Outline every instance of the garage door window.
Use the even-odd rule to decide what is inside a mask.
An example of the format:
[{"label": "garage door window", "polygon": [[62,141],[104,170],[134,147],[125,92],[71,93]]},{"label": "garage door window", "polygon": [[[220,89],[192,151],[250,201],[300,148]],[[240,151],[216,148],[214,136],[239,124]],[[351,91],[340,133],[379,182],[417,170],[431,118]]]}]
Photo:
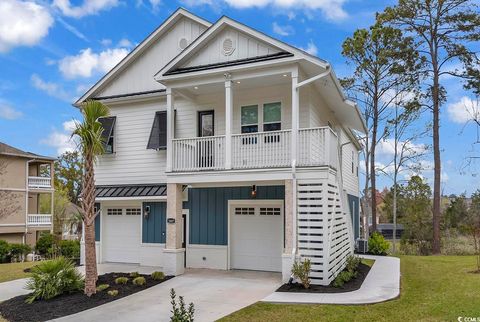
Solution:
[{"label": "garage door window", "polygon": [[108,209],[107,210],[107,215],[111,216],[120,215],[121,217],[122,213],[122,209],[120,208],[110,208]]},{"label": "garage door window", "polygon": [[239,207],[235,208],[235,215],[255,215],[255,208],[251,207]]},{"label": "garage door window", "polygon": [[260,208],[260,215],[275,216],[280,216],[281,214],[281,209],[279,208]]},{"label": "garage door window", "polygon": [[139,208],[127,208],[126,211],[126,215],[141,215],[141,209]]}]

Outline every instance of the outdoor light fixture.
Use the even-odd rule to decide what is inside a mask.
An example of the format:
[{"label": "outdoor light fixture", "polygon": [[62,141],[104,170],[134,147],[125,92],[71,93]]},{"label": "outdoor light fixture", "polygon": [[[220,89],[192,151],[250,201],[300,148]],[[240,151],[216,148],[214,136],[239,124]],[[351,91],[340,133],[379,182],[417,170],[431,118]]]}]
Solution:
[{"label": "outdoor light fixture", "polygon": [[251,193],[251,197],[254,198],[256,198],[257,194],[256,185],[252,185]]},{"label": "outdoor light fixture", "polygon": [[144,218],[147,219],[148,219],[150,212],[150,206],[145,206],[144,211]]}]

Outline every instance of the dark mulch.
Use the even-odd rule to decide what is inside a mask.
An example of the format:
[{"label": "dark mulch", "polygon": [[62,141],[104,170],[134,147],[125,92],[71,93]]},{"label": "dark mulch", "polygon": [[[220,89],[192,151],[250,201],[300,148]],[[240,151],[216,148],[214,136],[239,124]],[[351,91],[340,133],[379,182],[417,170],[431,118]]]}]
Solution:
[{"label": "dark mulch", "polygon": [[365,264],[360,263],[357,273],[357,277],[344,284],[342,288],[334,287],[331,285],[327,286],[317,285],[311,285],[309,289],[305,289],[301,283],[284,284],[275,291],[280,292],[288,292],[311,293],[341,293],[354,291],[360,288],[368,273],[371,267]]},{"label": "dark mulch", "polygon": [[[146,289],[172,278],[174,276],[167,276],[162,280],[153,280],[150,275],[142,275],[146,280],[146,285],[142,286],[137,286],[132,284],[133,278],[130,278],[128,273],[110,273],[99,276],[97,285],[104,284],[110,284],[109,288],[96,294],[89,298],[81,292],[62,295],[47,301],[36,301],[31,304],[26,304],[25,301],[28,296],[26,295],[19,296],[0,303],[0,315],[4,318],[11,322],[30,322],[45,321],[77,313],[121,298]],[[125,276],[129,278],[127,285],[117,285],[114,280],[121,276]],[[111,296],[106,293],[113,289],[118,290],[118,296]]]}]

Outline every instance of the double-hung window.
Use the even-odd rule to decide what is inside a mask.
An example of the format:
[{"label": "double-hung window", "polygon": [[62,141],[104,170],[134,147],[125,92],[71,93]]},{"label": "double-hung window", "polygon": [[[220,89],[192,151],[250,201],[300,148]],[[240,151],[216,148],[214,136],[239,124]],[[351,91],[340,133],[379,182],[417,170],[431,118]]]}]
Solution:
[{"label": "double-hung window", "polygon": [[242,106],[241,109],[241,132],[244,133],[254,133],[258,132],[258,105],[251,105],[247,106]]},{"label": "double-hung window", "polygon": [[263,105],[263,131],[267,132],[268,131],[274,131],[281,130],[281,103],[279,102],[276,102],[272,103],[267,103]]}]

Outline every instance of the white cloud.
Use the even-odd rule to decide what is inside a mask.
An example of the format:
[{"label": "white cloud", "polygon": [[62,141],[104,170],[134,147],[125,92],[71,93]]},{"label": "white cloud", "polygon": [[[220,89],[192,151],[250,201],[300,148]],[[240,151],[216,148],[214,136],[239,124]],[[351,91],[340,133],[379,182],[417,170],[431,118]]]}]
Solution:
[{"label": "white cloud", "polygon": [[[409,156],[422,154],[427,151],[427,146],[421,143],[417,144],[411,142],[407,142],[399,141],[397,145],[397,152],[401,154],[402,148],[404,151],[404,155],[408,157]],[[392,157],[395,153],[395,140],[392,138],[387,138],[389,139],[381,140],[377,145],[377,154],[382,157]]]},{"label": "white cloud", "polygon": [[71,120],[62,123],[63,131],[58,131],[60,130],[55,129],[45,138],[40,141],[40,143],[56,148],[58,155],[68,151],[74,151],[76,147],[76,142],[71,138],[71,134],[75,126],[75,120]]},{"label": "white cloud", "polygon": [[31,1],[3,0],[0,3],[0,52],[6,52],[15,47],[20,46],[32,46],[36,44],[48,34],[49,29],[53,24],[54,20],[46,8],[46,7]]},{"label": "white cloud", "polygon": [[85,16],[97,14],[98,12],[103,10],[107,10],[116,6],[120,3],[118,0],[84,0],[82,5],[78,6],[75,6],[70,3],[70,0],[53,0],[53,6],[57,8],[61,11],[63,15],[70,17],[77,18],[81,18]]},{"label": "white cloud", "polygon": [[105,73],[110,70],[128,54],[128,49],[124,48],[107,49],[98,53],[93,52],[91,48],[81,50],[77,55],[64,57],[59,63],[59,69],[63,76],[69,79],[81,77],[87,78],[98,72],[101,73]]},{"label": "white cloud", "polygon": [[103,45],[101,46],[106,46],[106,47],[111,45],[112,44],[112,40],[107,38],[105,39],[103,39],[99,42]]},{"label": "white cloud", "polygon": [[458,101],[447,106],[447,112],[450,120],[456,123],[463,124],[473,120],[480,120],[480,102],[471,99],[471,98],[464,96]]},{"label": "white cloud", "polygon": [[306,48],[298,47],[302,50],[303,50],[308,53],[312,55],[316,56],[318,52],[318,48],[316,46],[313,42],[314,41],[310,40]]},{"label": "white cloud", "polygon": [[87,37],[76,28],[72,25],[63,20],[62,18],[58,17],[57,16],[57,20],[65,27],[65,29],[69,31],[80,39],[81,39],[87,42],[89,41]]},{"label": "white cloud", "polygon": [[31,83],[35,88],[45,92],[50,96],[54,97],[59,99],[70,103],[74,100],[73,96],[68,93],[68,92],[64,90],[62,86],[56,83],[45,81],[36,74],[31,75]]},{"label": "white cloud", "polygon": [[273,22],[273,32],[281,36],[288,36],[293,34],[294,32],[294,31],[293,27],[288,25],[284,26],[279,25],[277,22]]},{"label": "white cloud", "polygon": [[123,48],[132,48],[133,46],[132,42],[129,40],[125,38],[124,38],[120,40],[118,44],[118,47]]},{"label": "white cloud", "polygon": [[0,100],[0,118],[2,118],[8,120],[14,120],[20,118],[23,114],[23,113],[15,109],[9,105],[9,104],[2,100]]}]

